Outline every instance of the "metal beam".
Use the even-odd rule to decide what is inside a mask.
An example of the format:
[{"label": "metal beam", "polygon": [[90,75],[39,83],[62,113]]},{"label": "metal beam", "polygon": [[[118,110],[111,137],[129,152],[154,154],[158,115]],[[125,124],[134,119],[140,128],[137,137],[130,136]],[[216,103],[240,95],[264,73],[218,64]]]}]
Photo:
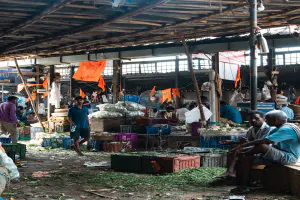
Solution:
[{"label": "metal beam", "polygon": [[15,33],[19,31],[20,29],[25,28],[33,24],[39,20],[45,17],[53,12],[57,11],[66,5],[76,1],[77,0],[58,0],[58,1],[54,3],[49,7],[44,10],[40,13],[28,19],[24,22],[22,22],[7,29],[0,33],[0,39],[7,35]]},{"label": "metal beam", "polygon": [[257,106],[257,66],[256,57],[257,53],[256,44],[257,36],[256,38],[257,24],[257,0],[250,0],[249,4],[250,20],[250,43],[249,41],[250,47],[250,79],[251,105],[251,110],[256,110]]},{"label": "metal beam", "polygon": [[129,18],[138,15],[143,12],[147,10],[151,9],[159,5],[166,3],[171,0],[156,0],[155,2],[151,4],[147,4],[143,6],[133,10],[120,15],[108,20],[103,22],[90,24],[86,26],[81,26],[80,28],[76,29],[73,28],[68,31],[65,32],[60,34],[49,36],[49,37],[36,40],[29,42],[22,43],[18,45],[12,46],[14,50],[15,49],[19,47],[25,46],[29,47],[30,46],[36,45],[45,42],[50,42],[48,41],[58,40],[68,35],[68,36],[81,33],[84,32],[110,25],[111,23],[115,23],[119,20]]}]

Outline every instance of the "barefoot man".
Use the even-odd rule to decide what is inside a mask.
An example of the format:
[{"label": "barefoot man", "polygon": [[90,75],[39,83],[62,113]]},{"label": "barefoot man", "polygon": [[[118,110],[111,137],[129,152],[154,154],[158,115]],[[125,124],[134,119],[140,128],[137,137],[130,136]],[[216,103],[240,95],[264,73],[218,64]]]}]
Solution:
[{"label": "barefoot man", "polygon": [[[76,105],[70,108],[68,114],[69,120],[72,126],[72,127],[76,127],[74,131],[70,134],[71,137],[74,141],[75,151],[78,153],[79,157],[83,155],[80,149],[80,145],[89,140],[90,136],[90,131],[88,115],[88,108],[85,106],[83,106],[83,101],[84,103],[83,97],[79,96],[75,98],[76,102]],[[81,136],[81,138],[84,138],[80,141],[79,141]]]},{"label": "barefoot man", "polygon": [[[226,145],[234,145],[241,144],[245,143],[249,141],[253,141],[258,139],[262,139],[268,136],[275,128],[269,126],[265,123],[264,114],[263,112],[257,111],[251,111],[248,113],[249,119],[249,121],[251,126],[246,135],[246,138],[241,138],[238,142],[234,142],[230,140],[221,141],[220,143]],[[223,174],[218,177],[218,178],[235,177],[235,166],[237,157],[236,153],[230,153],[232,154],[228,154],[227,169],[227,171]]]}]

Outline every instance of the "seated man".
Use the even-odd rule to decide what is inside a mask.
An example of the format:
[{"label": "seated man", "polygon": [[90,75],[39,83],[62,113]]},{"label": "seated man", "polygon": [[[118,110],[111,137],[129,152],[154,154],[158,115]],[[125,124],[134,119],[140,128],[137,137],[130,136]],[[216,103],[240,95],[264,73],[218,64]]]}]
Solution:
[{"label": "seated man", "polygon": [[[229,140],[221,141],[220,144],[228,145],[233,144],[241,144],[246,143],[246,142],[264,138],[270,134],[275,128],[269,126],[265,123],[264,114],[263,112],[257,111],[252,111],[248,112],[249,120],[251,126],[249,130],[247,131],[246,138],[242,138],[237,142],[236,142]],[[223,174],[218,177],[218,178],[235,177],[235,167],[237,156],[236,152],[228,154],[227,165],[227,171]]]},{"label": "seated man", "polygon": [[38,122],[37,118],[34,112],[31,112],[27,114],[27,125],[28,125]]},{"label": "seated man", "polygon": [[[275,110],[267,113],[265,117],[268,125],[277,127],[278,129],[272,134],[262,139],[255,140],[251,142],[245,143],[232,150],[235,151],[246,147],[255,146],[246,151],[241,154],[241,158],[237,170],[237,174],[242,176],[238,178],[237,184],[244,187],[249,185],[252,166],[252,164],[262,165],[275,164],[287,165],[296,163],[300,156],[300,128],[294,124],[290,123],[287,123],[287,115],[283,111]],[[254,155],[261,155],[255,157]]]},{"label": "seated man", "polygon": [[231,121],[239,124],[242,123],[242,118],[240,113],[235,107],[228,105],[227,105],[225,101],[221,101],[220,104],[221,108],[220,106],[220,111],[221,117],[223,117],[229,120],[231,120]]}]

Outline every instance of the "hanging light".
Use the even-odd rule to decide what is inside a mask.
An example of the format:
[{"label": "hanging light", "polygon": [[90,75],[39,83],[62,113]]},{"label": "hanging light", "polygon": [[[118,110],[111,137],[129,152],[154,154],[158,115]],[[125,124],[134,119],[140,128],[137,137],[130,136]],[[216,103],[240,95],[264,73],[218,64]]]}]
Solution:
[{"label": "hanging light", "polygon": [[259,3],[257,8],[258,12],[261,12],[265,10],[265,8],[263,4],[263,0],[261,0]]}]

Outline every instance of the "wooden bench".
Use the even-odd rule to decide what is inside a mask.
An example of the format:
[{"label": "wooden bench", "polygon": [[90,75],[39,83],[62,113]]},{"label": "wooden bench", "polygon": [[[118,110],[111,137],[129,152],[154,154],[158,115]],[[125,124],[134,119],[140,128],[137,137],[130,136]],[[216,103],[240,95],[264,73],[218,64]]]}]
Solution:
[{"label": "wooden bench", "polygon": [[264,186],[269,190],[279,192],[284,192],[289,191],[295,196],[300,197],[300,162],[296,163],[297,164],[282,166],[284,165],[267,165],[269,166],[262,165],[253,165],[252,168],[251,180],[255,180],[260,179]]}]

